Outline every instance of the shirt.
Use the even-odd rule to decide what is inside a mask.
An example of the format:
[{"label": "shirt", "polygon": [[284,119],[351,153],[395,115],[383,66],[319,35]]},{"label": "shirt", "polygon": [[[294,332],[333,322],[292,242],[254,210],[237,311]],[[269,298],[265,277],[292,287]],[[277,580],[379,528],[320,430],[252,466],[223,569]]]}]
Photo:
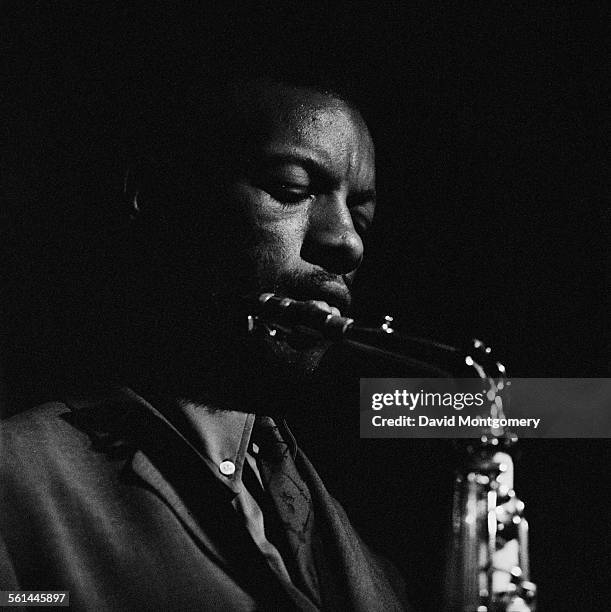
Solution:
[{"label": "shirt", "polygon": [[185,402],[179,406],[190,428],[199,451],[215,477],[234,493],[232,504],[236,512],[243,518],[246,528],[272,570],[283,581],[293,583],[280,552],[268,539],[265,532],[264,516],[261,508],[243,481],[245,462],[254,473],[259,485],[263,486],[255,458],[258,448],[250,442],[255,415],[236,411],[210,409],[205,406],[191,402]]},{"label": "shirt", "polygon": [[[319,610],[303,590],[288,582],[284,590],[231,504],[235,494],[207,465],[200,443],[180,410],[172,410],[172,422],[160,412],[171,406],[159,397],[154,406],[130,389],[124,388],[36,407],[5,421],[0,429],[2,448],[0,467],[0,583],[7,588],[70,590],[71,605],[79,610],[190,609],[221,610]],[[321,597],[327,609],[367,612],[406,609],[404,582],[390,565],[369,550],[357,535],[340,505],[329,494],[306,455],[292,443],[294,465],[312,497],[320,543],[316,558]],[[289,569],[293,560],[283,553]],[[266,462],[261,460],[261,476]],[[245,472],[256,478],[252,469]]]}]

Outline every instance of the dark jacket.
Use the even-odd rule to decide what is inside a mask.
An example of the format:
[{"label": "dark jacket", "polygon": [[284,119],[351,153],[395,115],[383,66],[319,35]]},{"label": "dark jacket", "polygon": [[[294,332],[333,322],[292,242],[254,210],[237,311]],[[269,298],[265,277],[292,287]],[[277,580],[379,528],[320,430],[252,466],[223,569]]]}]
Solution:
[{"label": "dark jacket", "polygon": [[[86,402],[50,403],[5,420],[0,433],[0,589],[69,590],[72,609],[109,610],[314,610],[297,589],[281,585],[266,563],[232,507],[227,492],[183,438],[154,407],[127,388]],[[299,451],[295,462],[311,493],[323,544],[318,560],[324,609],[337,610],[389,611],[406,609],[402,583],[391,566],[373,555],[358,537],[340,505],[329,495],[309,460]]]}]

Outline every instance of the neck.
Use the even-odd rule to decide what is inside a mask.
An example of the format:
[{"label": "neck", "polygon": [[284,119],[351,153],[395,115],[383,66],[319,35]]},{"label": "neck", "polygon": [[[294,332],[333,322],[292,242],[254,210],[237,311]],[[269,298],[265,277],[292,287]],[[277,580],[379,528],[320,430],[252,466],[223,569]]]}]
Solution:
[{"label": "neck", "polygon": [[[166,351],[162,359],[148,361],[140,379],[143,392],[168,397],[174,402],[187,401],[216,409],[284,416],[308,390],[311,383],[312,374],[324,351],[324,347],[299,351],[270,339],[263,342],[255,338],[243,338],[237,343],[225,343],[221,350],[212,348],[209,352],[205,349],[174,351],[171,359]],[[152,365],[155,361],[160,363],[156,366]]]}]

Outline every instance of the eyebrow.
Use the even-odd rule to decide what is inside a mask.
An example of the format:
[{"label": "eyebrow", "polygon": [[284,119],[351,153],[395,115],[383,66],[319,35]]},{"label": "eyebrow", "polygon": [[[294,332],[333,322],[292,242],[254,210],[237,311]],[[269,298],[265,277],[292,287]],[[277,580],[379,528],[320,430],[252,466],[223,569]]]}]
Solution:
[{"label": "eyebrow", "polygon": [[306,170],[311,171],[333,178],[333,173],[329,171],[325,165],[313,157],[305,155],[282,153],[264,153],[262,161],[262,165],[277,164],[294,164],[303,166]]},{"label": "eyebrow", "polygon": [[[262,165],[279,164],[294,164],[303,166],[308,172],[320,175],[329,180],[337,182],[337,176],[318,160],[310,156],[302,154],[278,153],[265,153],[261,162]],[[375,204],[377,197],[375,189],[368,189],[351,193],[348,199],[357,204],[359,204],[371,201]]]}]

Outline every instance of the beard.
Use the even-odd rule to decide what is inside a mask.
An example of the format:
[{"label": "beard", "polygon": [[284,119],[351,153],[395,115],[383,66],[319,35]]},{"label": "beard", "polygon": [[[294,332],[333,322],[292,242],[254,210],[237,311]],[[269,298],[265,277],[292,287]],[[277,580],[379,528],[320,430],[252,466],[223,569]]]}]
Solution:
[{"label": "beard", "polygon": [[[316,270],[309,272],[283,272],[274,276],[270,279],[259,280],[253,293],[256,300],[262,293],[272,293],[279,297],[286,297],[299,301],[316,301],[321,311],[346,316],[350,311],[352,300],[350,288],[353,279],[349,276],[333,274],[323,270]],[[332,343],[321,336],[295,333],[286,333],[276,330],[271,330],[263,326],[263,330],[259,330],[261,339],[262,349],[270,363],[276,367],[290,372],[290,376],[302,379],[312,375]]]},{"label": "beard", "polygon": [[[263,241],[260,245],[251,247],[245,254],[245,264],[244,269],[250,271],[242,279],[242,283],[258,294],[268,292],[301,301],[312,300],[322,301],[339,310],[344,316],[349,313],[352,302],[351,287],[355,273],[345,274],[336,274],[319,267],[308,269],[282,269],[278,264],[289,259],[289,254],[284,252],[281,246],[271,245]],[[260,238],[265,238],[264,233]]]},{"label": "beard", "polygon": [[345,316],[350,312],[352,301],[350,287],[352,283],[350,278],[346,275],[337,275],[322,270],[318,270],[310,273],[281,274],[273,283],[271,292],[300,301],[315,300],[326,302],[329,306],[334,307]]},{"label": "beard", "polygon": [[264,253],[248,247],[225,259],[220,256],[227,250],[217,251],[208,258],[198,253],[181,259],[184,265],[180,268],[172,267],[171,274],[156,278],[145,300],[144,315],[135,325],[140,328],[140,352],[143,357],[142,368],[151,384],[208,404],[231,407],[238,410],[280,412],[293,403],[293,398],[307,392],[310,382],[330,344],[327,340],[313,336],[301,337],[278,333],[272,336],[263,325],[253,333],[247,331],[248,315],[256,314],[252,306],[261,293],[269,292],[299,300],[320,300],[345,315],[350,310],[352,275],[338,275],[319,269],[289,271],[279,269],[283,254],[266,249]]},{"label": "beard", "polygon": [[[161,387],[166,392],[196,400],[204,404],[251,412],[264,412],[268,414],[283,414],[302,395],[307,394],[314,374],[331,343],[324,339],[308,336],[287,336],[280,333],[272,335],[264,325],[249,333],[247,327],[247,314],[255,313],[243,299],[216,293],[203,303],[195,292],[189,296],[176,294],[161,305],[161,311],[155,308],[146,324],[142,326],[141,342],[142,368],[150,386]],[[288,288],[285,281],[273,286],[279,293],[306,296],[312,295],[315,284],[311,278],[305,285],[302,277]]]}]

